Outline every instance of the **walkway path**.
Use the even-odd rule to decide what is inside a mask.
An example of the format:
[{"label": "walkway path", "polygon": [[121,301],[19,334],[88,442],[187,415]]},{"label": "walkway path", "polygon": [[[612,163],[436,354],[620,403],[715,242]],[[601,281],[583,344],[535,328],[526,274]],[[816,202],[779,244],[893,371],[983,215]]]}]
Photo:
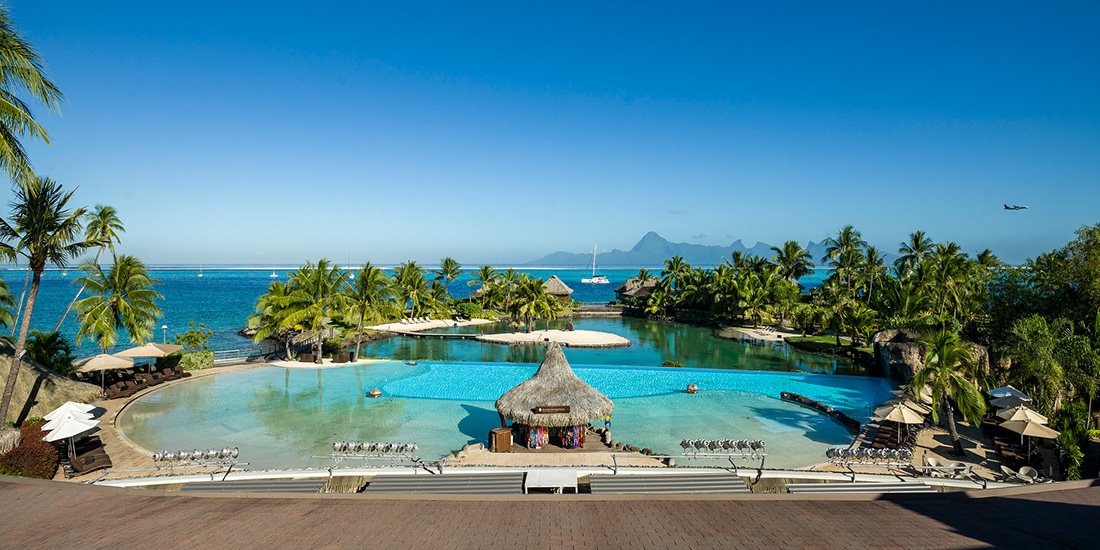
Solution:
[{"label": "walkway path", "polygon": [[581,495],[521,495],[502,497],[408,497],[353,495],[238,497],[208,497],[0,477],[0,509],[18,511],[20,518],[46,518],[50,521],[6,521],[1,546],[16,548],[289,548],[424,548],[694,548],[1012,548],[1093,547],[1100,532],[1096,517],[1100,502],[1100,487],[1080,483],[989,492],[985,499],[978,494],[900,495],[873,501],[874,496],[727,495],[646,497]]}]

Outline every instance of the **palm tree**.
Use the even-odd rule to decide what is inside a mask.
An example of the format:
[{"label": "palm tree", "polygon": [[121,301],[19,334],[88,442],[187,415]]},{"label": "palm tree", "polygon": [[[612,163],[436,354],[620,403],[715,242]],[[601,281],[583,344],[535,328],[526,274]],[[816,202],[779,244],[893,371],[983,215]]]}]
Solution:
[{"label": "palm tree", "polygon": [[424,270],[414,261],[409,261],[397,266],[394,270],[394,279],[396,283],[402,307],[409,307],[409,318],[417,316],[421,309],[421,302],[425,301],[430,298],[430,288],[424,277]]},{"label": "palm tree", "polygon": [[903,275],[914,268],[931,253],[933,244],[930,238],[927,237],[923,231],[918,230],[910,234],[908,240],[899,244],[898,252],[899,256],[894,265],[898,266],[899,275]]},{"label": "palm tree", "polygon": [[257,329],[252,337],[254,343],[258,343],[268,338],[275,337],[283,341],[284,345],[286,358],[290,358],[291,330],[280,330],[279,327],[288,310],[284,306],[285,300],[290,291],[286,284],[277,281],[271,283],[268,288],[268,292],[258,298],[255,307],[256,312],[247,318],[247,327]]},{"label": "palm tree", "polygon": [[871,303],[875,282],[881,280],[885,273],[886,269],[884,263],[886,255],[878,251],[876,247],[872,246],[868,246],[865,250],[864,258],[861,263],[861,274],[867,290],[866,303]]},{"label": "palm tree", "polygon": [[941,408],[946,414],[946,422],[956,457],[964,455],[955,423],[952,402],[956,405],[964,417],[976,425],[985,413],[985,402],[978,387],[972,380],[976,379],[980,366],[976,364],[969,347],[954,332],[943,331],[921,337],[919,343],[925,347],[924,367],[916,373],[907,388],[912,398],[917,399],[922,389],[927,386],[931,392],[933,403],[932,409],[933,419],[938,422]]},{"label": "palm tree", "polygon": [[445,286],[445,291],[449,296],[449,283],[452,282],[461,275],[461,265],[457,261],[450,257],[446,257],[441,260],[440,269],[432,271],[436,274],[435,280],[444,282]]},{"label": "palm tree", "polygon": [[640,284],[644,284],[650,278],[650,274],[648,269],[643,268],[639,270],[637,277]]},{"label": "palm tree", "polygon": [[548,307],[542,302],[555,299],[545,293],[545,280],[538,278],[532,277],[522,274],[516,284],[515,299],[509,308],[516,316],[524,319],[526,332],[530,333],[533,327],[533,322],[536,315]]},{"label": "palm tree", "polygon": [[78,344],[85,338],[92,338],[104,354],[117,343],[120,329],[126,329],[132,343],[141,345],[153,338],[154,322],[162,313],[156,302],[164,296],[151,288],[161,282],[150,277],[147,269],[139,259],[129,255],[113,256],[113,263],[106,273],[98,264],[89,264],[83,267],[90,274],[76,280],[87,288],[92,295],[76,303],[80,326],[76,339]]},{"label": "palm tree", "polygon": [[10,288],[7,282],[0,278],[0,326],[8,327],[15,325],[14,316],[12,312],[16,305],[15,298],[10,292]]},{"label": "palm tree", "polygon": [[790,240],[785,242],[783,248],[772,247],[772,250],[777,254],[770,259],[780,268],[780,275],[784,278],[796,280],[813,272],[814,265],[811,254],[796,241]]},{"label": "palm tree", "polygon": [[77,370],[72,363],[76,358],[73,347],[65,337],[58,333],[46,333],[33,329],[27,343],[27,355],[41,366],[52,370],[58,374],[67,377]]},{"label": "palm tree", "polygon": [[347,285],[344,291],[348,304],[348,315],[357,319],[355,358],[359,357],[361,345],[363,326],[366,321],[374,322],[379,321],[396,310],[396,301],[394,296],[392,279],[380,268],[373,266],[368,262],[359,271],[354,281]]},{"label": "palm tree", "polygon": [[863,303],[859,302],[849,302],[842,313],[842,319],[841,323],[844,331],[851,335],[851,346],[858,346],[857,339],[868,342],[871,334],[877,327],[876,318],[877,315],[875,311]]},{"label": "palm tree", "polygon": [[332,264],[326,259],[321,259],[315,264],[308,262],[292,275],[288,285],[290,291],[282,300],[282,307],[286,310],[278,328],[283,330],[290,329],[315,333],[315,360],[318,364],[322,362],[323,336],[324,329],[332,320],[342,316],[346,305],[346,299],[342,291],[347,281],[340,266]]},{"label": "palm tree", "polygon": [[844,280],[846,288],[851,292],[852,286],[852,273],[858,266],[863,256],[858,252],[866,245],[859,232],[849,225],[839,230],[836,237],[828,237],[823,242],[826,247],[826,253],[822,260],[833,266],[833,272]]},{"label": "palm tree", "polygon": [[19,361],[24,350],[34,306],[43,272],[47,262],[62,266],[94,244],[78,240],[82,229],[81,221],[86,209],[79,208],[70,212],[66,209],[73,192],[64,193],[60,185],[48,178],[29,178],[18,184],[12,206],[12,216],[7,220],[0,219],[0,255],[12,260],[21,257],[27,259],[32,279],[13,355],[15,359],[9,372],[0,406],[0,419],[6,419],[8,410],[19,370]]},{"label": "palm tree", "polygon": [[681,277],[691,270],[691,266],[684,261],[682,257],[678,256],[665,261],[665,266],[661,273],[664,278],[670,282],[669,288],[679,290],[681,286]]},{"label": "palm tree", "polygon": [[[120,242],[119,233],[125,232],[124,227],[117,215],[117,211],[111,206],[97,205],[94,210],[86,215],[86,222],[85,237],[86,241],[99,243],[95,258],[92,263],[97,264],[101,254],[106,248],[114,252],[114,243]],[[69,304],[53,332],[58,332],[69,312],[84,290],[83,285]]]},{"label": "palm tree", "polygon": [[499,285],[502,289],[504,296],[504,305],[507,309],[511,303],[513,298],[513,294],[526,274],[522,275],[514,269],[510,268],[503,272],[499,280]]},{"label": "palm tree", "polygon": [[480,285],[481,297],[481,306],[485,308],[485,303],[490,287],[499,280],[500,274],[495,269],[488,265],[482,265],[474,274],[474,279],[468,282],[468,286],[472,286],[476,284]]},{"label": "palm tree", "polygon": [[0,168],[5,169],[12,180],[24,183],[34,178],[28,158],[19,141],[20,137],[29,135],[32,140],[39,138],[49,146],[49,133],[33,117],[30,107],[17,96],[18,91],[26,92],[29,96],[45,105],[47,109],[59,112],[64,99],[62,92],[46,77],[42,61],[35,48],[18,33],[11,22],[8,9],[0,6]]}]

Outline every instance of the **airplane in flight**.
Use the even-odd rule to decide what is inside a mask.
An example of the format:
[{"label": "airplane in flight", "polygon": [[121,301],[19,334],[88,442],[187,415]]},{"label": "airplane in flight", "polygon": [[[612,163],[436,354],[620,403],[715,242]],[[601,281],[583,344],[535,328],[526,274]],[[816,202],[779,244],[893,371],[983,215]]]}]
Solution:
[{"label": "airplane in flight", "polygon": [[1006,204],[1003,205],[1005,210],[1019,210],[1028,209],[1028,206],[1024,206],[1016,205],[1010,206]]}]

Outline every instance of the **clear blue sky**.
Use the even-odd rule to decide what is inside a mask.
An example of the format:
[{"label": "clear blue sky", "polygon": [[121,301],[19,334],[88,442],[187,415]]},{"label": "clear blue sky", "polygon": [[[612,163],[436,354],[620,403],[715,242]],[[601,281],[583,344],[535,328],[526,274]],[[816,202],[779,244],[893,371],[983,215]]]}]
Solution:
[{"label": "clear blue sky", "polygon": [[[53,135],[53,146],[28,145],[36,170],[78,190],[78,203],[116,206],[128,229],[121,248],[152,263],[299,263],[306,259],[436,262],[447,254],[466,264],[525,262],[557,250],[628,248],[650,229],[673,241],[715,244],[820,240],[845,224],[854,224],[869,242],[892,252],[916,228],[972,251],[988,247],[1011,262],[1063,245],[1080,225],[1100,220],[1100,2],[870,2],[862,4],[763,2],[690,5],[597,2],[561,3],[159,2],[7,1],[17,27],[38,46],[68,100],[62,116],[38,112]],[[1004,203],[1030,205],[1030,211],[1004,212]]]}]

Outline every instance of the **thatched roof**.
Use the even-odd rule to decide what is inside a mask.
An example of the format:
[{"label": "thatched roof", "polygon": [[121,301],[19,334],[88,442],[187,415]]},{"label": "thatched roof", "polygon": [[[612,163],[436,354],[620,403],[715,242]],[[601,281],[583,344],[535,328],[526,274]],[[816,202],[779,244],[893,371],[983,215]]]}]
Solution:
[{"label": "thatched roof", "polygon": [[619,299],[630,297],[646,297],[650,295],[660,282],[659,278],[655,276],[651,276],[643,282],[637,277],[632,277],[617,287],[614,291]]},{"label": "thatched roof", "polygon": [[[28,418],[41,417],[68,401],[87,403],[99,398],[103,391],[97,386],[62,377],[53,372],[38,365],[28,356],[24,356],[7,416],[3,421],[22,421]],[[6,338],[0,337],[0,383],[6,381],[11,365],[14,349],[13,343]]]},{"label": "thatched roof", "polygon": [[5,424],[0,424],[0,455],[3,455],[15,448],[20,442],[21,438],[21,434],[20,430],[10,427]]},{"label": "thatched roof", "polygon": [[546,289],[545,292],[556,296],[570,296],[574,291],[564,283],[557,275],[554,275],[545,281],[545,285]]},{"label": "thatched roof", "polygon": [[[521,424],[550,427],[581,425],[610,415],[614,408],[613,402],[597,390],[577,377],[569,365],[559,344],[551,342],[548,346],[544,359],[537,372],[529,379],[509,390],[496,401],[496,409],[503,416]],[[535,414],[534,409],[540,406],[570,406],[570,413]]]}]

